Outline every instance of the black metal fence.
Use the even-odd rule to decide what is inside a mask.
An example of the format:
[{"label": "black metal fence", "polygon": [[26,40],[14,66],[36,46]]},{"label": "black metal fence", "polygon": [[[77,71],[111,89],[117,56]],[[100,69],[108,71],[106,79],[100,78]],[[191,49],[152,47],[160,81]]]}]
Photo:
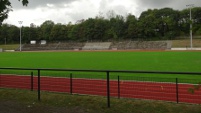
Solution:
[{"label": "black metal fence", "polygon": [[[136,71],[114,70],[93,70],[71,69],[48,69],[18,68],[0,68],[0,87],[11,88],[20,88],[24,89],[37,90],[38,94],[38,100],[41,101],[41,91],[66,92],[72,94],[98,95],[107,97],[107,106],[110,107],[110,97],[123,98],[135,98],[140,99],[161,100],[175,102],[179,103],[180,102],[201,104],[201,90],[196,91],[192,94],[189,90],[196,86],[200,85],[201,79],[201,72],[170,72],[148,71]],[[182,76],[182,75],[195,76],[196,79],[182,79],[177,77]],[[160,76],[160,78],[151,76],[156,74],[167,75],[175,75],[170,78]],[[148,77],[141,77],[142,73],[148,75]],[[31,76],[26,76],[28,72]]]}]

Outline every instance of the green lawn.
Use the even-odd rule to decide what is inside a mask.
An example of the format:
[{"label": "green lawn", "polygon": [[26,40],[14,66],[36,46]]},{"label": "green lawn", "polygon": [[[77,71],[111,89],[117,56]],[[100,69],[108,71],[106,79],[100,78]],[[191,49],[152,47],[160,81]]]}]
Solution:
[{"label": "green lawn", "polygon": [[[162,71],[185,72],[201,72],[201,52],[183,52],[164,51],[160,52],[15,52],[11,53],[7,52],[0,53],[0,67],[11,67],[34,68],[58,68],[84,69],[107,70],[133,70],[156,71]],[[175,76],[169,75],[165,75],[161,76],[152,74],[152,75],[139,74],[136,76],[143,76],[148,77],[146,76],[158,77],[158,76],[167,78],[171,77],[175,78]],[[191,76],[184,76],[183,74],[182,78],[192,78]],[[200,76],[194,76],[193,78],[197,78],[201,78]]]}]

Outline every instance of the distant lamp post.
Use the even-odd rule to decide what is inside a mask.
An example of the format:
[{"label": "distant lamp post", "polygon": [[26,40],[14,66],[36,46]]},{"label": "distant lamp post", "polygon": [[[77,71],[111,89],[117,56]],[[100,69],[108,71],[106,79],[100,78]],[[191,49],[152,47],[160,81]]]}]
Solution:
[{"label": "distant lamp post", "polygon": [[189,7],[190,11],[190,44],[191,50],[193,48],[192,39],[192,23],[193,23],[192,19],[192,15],[191,10],[194,5],[195,4],[190,4],[185,6]]},{"label": "distant lamp post", "polygon": [[18,21],[20,25],[20,52],[22,48],[21,47],[21,37],[22,39],[21,34],[22,34],[21,31],[23,21]]}]

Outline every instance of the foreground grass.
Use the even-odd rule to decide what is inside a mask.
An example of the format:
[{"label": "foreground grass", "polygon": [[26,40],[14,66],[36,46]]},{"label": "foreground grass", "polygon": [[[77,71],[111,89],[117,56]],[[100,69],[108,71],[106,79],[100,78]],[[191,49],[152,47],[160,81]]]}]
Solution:
[{"label": "foreground grass", "polygon": [[[37,101],[37,92],[32,92],[27,90],[5,89],[0,89],[0,102],[3,103],[7,102],[11,103],[9,110],[15,109],[15,105],[18,107],[22,107],[21,111],[29,113],[35,112],[39,113],[50,112],[48,113],[54,112],[58,112],[62,113],[66,112],[71,113],[121,113],[200,113],[201,111],[201,106],[199,105],[180,104],[164,102],[162,101],[152,101],[142,100],[120,99],[112,98],[111,101],[111,108],[107,108],[107,102],[106,104],[107,99],[104,97],[83,96],[77,95],[62,94],[54,93],[42,92],[41,95],[41,102]],[[1,108],[2,110],[5,108]],[[13,105],[11,104],[16,103]],[[5,107],[9,107],[9,104],[8,106]]]}]

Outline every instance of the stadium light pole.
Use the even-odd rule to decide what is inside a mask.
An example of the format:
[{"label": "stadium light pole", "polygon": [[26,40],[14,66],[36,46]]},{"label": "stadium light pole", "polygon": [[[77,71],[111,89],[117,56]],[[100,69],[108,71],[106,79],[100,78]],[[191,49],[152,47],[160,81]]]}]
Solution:
[{"label": "stadium light pole", "polygon": [[195,4],[190,4],[185,6],[189,7],[190,11],[190,44],[191,50],[193,48],[192,39],[192,22],[193,24],[192,18],[192,14],[191,10],[194,5]]},{"label": "stadium light pole", "polygon": [[21,50],[21,30],[23,21],[18,21],[20,25],[20,52]]}]

